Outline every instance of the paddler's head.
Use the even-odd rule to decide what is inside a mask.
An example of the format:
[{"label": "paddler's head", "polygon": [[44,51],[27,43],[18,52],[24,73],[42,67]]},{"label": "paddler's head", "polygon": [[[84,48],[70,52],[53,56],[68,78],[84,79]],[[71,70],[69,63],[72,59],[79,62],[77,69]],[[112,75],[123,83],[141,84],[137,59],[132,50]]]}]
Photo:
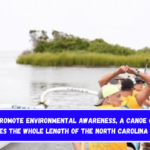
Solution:
[{"label": "paddler's head", "polygon": [[122,79],[121,86],[121,90],[124,91],[133,91],[134,89],[134,84],[132,80],[128,78],[123,80]]},{"label": "paddler's head", "polygon": [[123,102],[120,91],[118,87],[114,85],[106,85],[104,86],[103,86],[101,90],[99,92],[99,99],[97,103],[96,105],[95,103],[95,106],[106,105],[111,105],[115,107],[117,107],[121,106],[122,100]]},{"label": "paddler's head", "polygon": [[135,78],[130,79],[133,81],[134,85],[134,89],[137,91],[141,91],[143,88],[143,83],[146,83],[140,78],[137,77]]}]

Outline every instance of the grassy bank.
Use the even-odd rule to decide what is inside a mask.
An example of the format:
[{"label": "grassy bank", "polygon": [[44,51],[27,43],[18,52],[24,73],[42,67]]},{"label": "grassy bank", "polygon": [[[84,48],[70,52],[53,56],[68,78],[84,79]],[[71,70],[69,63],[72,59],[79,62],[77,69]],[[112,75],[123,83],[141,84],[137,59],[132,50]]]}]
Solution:
[{"label": "grassy bank", "polygon": [[17,63],[22,64],[26,64],[42,66],[84,66],[91,67],[110,66],[118,66],[128,64],[129,66],[138,67],[144,67],[145,63],[145,59],[149,57],[150,55],[149,53],[142,53],[126,56],[119,56],[108,54],[90,53],[89,51],[88,53],[82,52],[63,52],[61,53],[34,53],[32,54],[19,56],[18,60],[17,58]]}]

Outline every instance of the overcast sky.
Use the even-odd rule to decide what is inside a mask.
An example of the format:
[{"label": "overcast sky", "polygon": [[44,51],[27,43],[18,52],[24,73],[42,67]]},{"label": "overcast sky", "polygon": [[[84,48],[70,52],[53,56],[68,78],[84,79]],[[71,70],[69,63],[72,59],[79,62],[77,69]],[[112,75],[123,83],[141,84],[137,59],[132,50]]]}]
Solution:
[{"label": "overcast sky", "polygon": [[0,3],[0,51],[9,50],[18,50],[22,51],[32,47],[31,46],[29,35],[29,30],[33,29],[38,30],[44,30],[48,31],[49,36],[52,30],[56,30],[68,33],[77,36],[90,39],[101,38],[108,42],[113,44],[117,44],[133,48],[138,49],[142,48],[146,46],[150,47],[150,0],[29,0],[1,0]]}]

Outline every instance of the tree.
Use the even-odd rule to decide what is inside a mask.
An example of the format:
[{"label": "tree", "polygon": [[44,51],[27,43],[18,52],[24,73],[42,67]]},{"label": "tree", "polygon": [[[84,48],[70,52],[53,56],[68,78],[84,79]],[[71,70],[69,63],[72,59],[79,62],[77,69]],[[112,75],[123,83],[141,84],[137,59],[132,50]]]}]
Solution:
[{"label": "tree", "polygon": [[38,44],[39,44],[43,42],[48,42],[46,41],[50,38],[47,36],[47,32],[43,30],[30,30],[29,33],[30,39],[31,37],[30,41],[32,41],[34,49]]}]

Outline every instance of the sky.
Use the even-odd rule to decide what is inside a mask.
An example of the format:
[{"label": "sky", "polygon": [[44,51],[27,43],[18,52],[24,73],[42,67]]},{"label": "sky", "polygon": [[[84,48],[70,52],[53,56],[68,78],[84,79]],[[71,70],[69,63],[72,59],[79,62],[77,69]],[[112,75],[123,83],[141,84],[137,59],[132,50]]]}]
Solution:
[{"label": "sky", "polygon": [[98,38],[102,38],[107,42],[113,44],[117,44],[128,47],[136,49],[140,49],[144,47],[150,47],[150,21],[149,17],[150,13],[150,0],[29,0],[1,0],[0,3],[0,51],[23,51],[31,48],[31,44],[29,34],[29,30],[46,30],[50,38],[52,30],[56,30],[91,40]]}]

